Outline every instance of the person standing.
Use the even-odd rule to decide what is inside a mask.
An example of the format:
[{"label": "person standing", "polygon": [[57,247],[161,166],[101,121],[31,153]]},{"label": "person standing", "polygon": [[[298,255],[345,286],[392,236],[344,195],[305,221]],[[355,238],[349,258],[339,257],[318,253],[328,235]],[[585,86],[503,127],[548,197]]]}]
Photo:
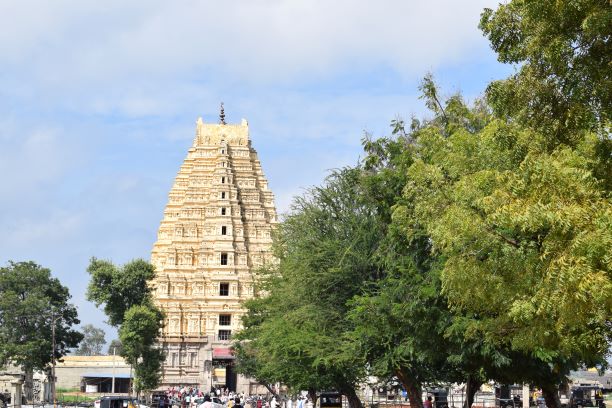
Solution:
[{"label": "person standing", "polygon": [[204,397],[204,402],[202,408],[212,408],[211,398],[209,394],[206,394]]}]

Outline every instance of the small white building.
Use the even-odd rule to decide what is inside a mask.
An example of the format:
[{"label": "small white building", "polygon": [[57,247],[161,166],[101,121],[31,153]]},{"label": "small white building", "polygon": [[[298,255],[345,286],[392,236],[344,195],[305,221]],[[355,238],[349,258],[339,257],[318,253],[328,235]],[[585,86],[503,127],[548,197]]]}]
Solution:
[{"label": "small white building", "polygon": [[79,391],[80,392],[103,393],[112,393],[113,389],[113,378],[115,383],[114,388],[114,393],[128,393],[131,374],[130,366],[125,361],[122,357],[110,355],[98,356],[77,356],[69,355],[62,358],[56,365],[55,369],[57,381],[56,388],[60,388]]}]

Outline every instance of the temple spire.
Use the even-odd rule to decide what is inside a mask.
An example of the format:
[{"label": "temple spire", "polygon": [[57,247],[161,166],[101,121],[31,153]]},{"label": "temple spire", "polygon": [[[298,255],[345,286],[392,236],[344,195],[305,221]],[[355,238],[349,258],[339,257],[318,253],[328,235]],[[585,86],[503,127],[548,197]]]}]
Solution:
[{"label": "temple spire", "polygon": [[220,124],[224,125],[226,124],[225,119],[224,105],[222,101],[221,103],[220,108],[220,114],[219,116]]}]

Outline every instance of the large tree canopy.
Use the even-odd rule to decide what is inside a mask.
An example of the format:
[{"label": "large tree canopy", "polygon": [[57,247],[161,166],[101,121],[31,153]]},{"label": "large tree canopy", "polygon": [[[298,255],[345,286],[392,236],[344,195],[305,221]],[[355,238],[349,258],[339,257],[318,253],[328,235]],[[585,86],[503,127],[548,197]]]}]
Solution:
[{"label": "large tree canopy", "polygon": [[595,131],[604,134],[608,133],[610,128],[612,96],[612,71],[610,63],[612,52],[612,8],[608,0],[514,0],[500,6],[495,10],[487,9],[482,15],[480,26],[502,62],[520,64],[517,73],[504,80],[491,83],[487,92],[492,105],[502,117],[510,116],[545,133],[548,138],[570,143],[584,130]]},{"label": "large tree canopy", "polygon": [[109,319],[109,323],[114,326],[122,324],[127,311],[132,306],[150,302],[150,289],[147,283],[154,277],[155,271],[154,266],[141,259],[134,260],[119,268],[109,261],[92,258],[87,270],[91,277],[87,292],[87,298],[98,306],[104,305],[104,310]]},{"label": "large tree canopy", "polygon": [[124,317],[124,322],[121,326],[119,332],[119,336],[122,346],[121,355],[125,357],[127,362],[135,368],[135,386],[137,390],[149,390],[154,388],[159,384],[160,378],[160,368],[164,358],[164,354],[162,349],[157,347],[156,344],[163,318],[161,311],[148,305],[138,305],[130,307]]},{"label": "large tree canopy", "polygon": [[380,271],[378,279],[371,281],[353,300],[348,314],[355,326],[353,333],[355,345],[359,353],[365,353],[371,372],[382,379],[396,376],[407,391],[412,406],[421,407],[422,386],[441,381],[470,383],[470,392],[475,391],[485,378],[479,373],[483,364],[503,360],[497,351],[485,349],[477,341],[465,342],[461,331],[452,330],[453,317],[441,292],[440,271],[442,261],[431,249],[431,240],[423,226],[418,223],[412,225],[413,234],[407,236],[401,223],[392,221],[398,208],[404,209],[415,205],[401,195],[408,180],[408,170],[419,156],[419,149],[415,137],[421,129],[434,126],[442,126],[449,131],[459,128],[477,133],[486,123],[490,115],[481,103],[470,110],[457,94],[446,101],[441,99],[431,76],[427,76],[421,87],[426,104],[435,113],[434,117],[423,122],[413,120],[408,130],[403,120],[392,121],[392,137],[373,140],[369,137],[364,138],[365,159],[359,169],[361,173],[360,182],[366,198],[376,209],[376,218],[381,234],[372,261]]},{"label": "large tree canopy", "polygon": [[[482,14],[480,26],[503,62],[517,64],[517,73],[489,85],[484,99],[469,107],[458,94],[443,99],[431,76],[426,77],[420,89],[433,118],[413,120],[408,130],[400,119],[393,122],[393,137],[365,141],[366,158],[360,166],[333,174],[325,183],[297,200],[291,214],[284,221],[275,240],[279,265],[270,269],[261,283],[264,296],[249,303],[244,341],[237,345],[246,365],[270,382],[295,374],[294,385],[321,386],[306,374],[316,372],[318,380],[334,380],[333,367],[363,366],[382,377],[396,375],[419,401],[422,382],[467,380],[470,395],[484,379],[535,384],[543,389],[548,407],[558,407],[557,389],[572,367],[605,363],[612,341],[612,213],[610,194],[612,187],[612,144],[610,136],[612,8],[607,0],[514,0]],[[292,364],[307,369],[307,373],[281,369]]]},{"label": "large tree canopy", "polygon": [[347,315],[350,299],[362,290],[364,283],[376,277],[379,272],[371,260],[380,235],[374,216],[376,209],[363,200],[363,193],[358,182],[360,174],[357,169],[343,169],[333,173],[323,186],[314,188],[294,202],[292,211],[277,231],[275,252],[279,264],[271,267],[263,283],[263,298],[246,304],[250,312],[249,319],[245,320],[245,330],[241,338],[250,341],[243,347],[272,361],[278,366],[285,366],[283,381],[296,388],[310,389],[319,387],[340,390],[348,396],[350,405],[359,407],[360,403],[355,393],[355,386],[365,373],[365,361],[352,351],[349,333],[353,326]]},{"label": "large tree canopy", "polygon": [[419,156],[410,167],[404,194],[405,203],[396,208],[395,219],[405,230],[408,237],[421,236],[424,228],[432,243],[434,253],[444,260],[441,277],[444,293],[453,311],[459,315],[478,317],[466,320],[465,334],[479,336],[496,347],[507,345],[513,350],[529,354],[546,366],[551,365],[548,375],[539,375],[540,386],[549,391],[548,396],[556,395],[556,384],[576,365],[604,362],[612,337],[612,273],[610,267],[612,237],[611,208],[606,180],[598,179],[594,170],[603,159],[597,150],[603,139],[594,134],[582,132],[574,138],[573,147],[557,142],[557,146],[539,129],[533,129],[518,123],[494,119],[478,132],[440,122],[433,122],[413,133]]},{"label": "large tree canopy", "polygon": [[84,335],[71,328],[79,322],[76,308],[69,303],[70,295],[68,289],[57,279],[52,277],[50,270],[30,261],[31,262],[9,262],[7,266],[0,268],[0,365],[11,363],[22,367],[27,370],[45,370],[51,362],[52,340],[53,325],[55,328],[55,359],[60,358],[77,345]]},{"label": "large tree canopy", "polygon": [[119,328],[119,336],[122,346],[119,352],[135,369],[135,387],[137,391],[154,389],[158,385],[160,378],[160,371],[164,356],[163,351],[155,344],[163,323],[163,314],[153,303],[148,281],[154,277],[155,270],[153,265],[141,259],[134,260],[120,267],[116,266],[111,262],[92,258],[87,270],[91,276],[87,294],[89,300],[95,302],[97,306],[104,305],[104,310],[108,317],[111,324]]}]

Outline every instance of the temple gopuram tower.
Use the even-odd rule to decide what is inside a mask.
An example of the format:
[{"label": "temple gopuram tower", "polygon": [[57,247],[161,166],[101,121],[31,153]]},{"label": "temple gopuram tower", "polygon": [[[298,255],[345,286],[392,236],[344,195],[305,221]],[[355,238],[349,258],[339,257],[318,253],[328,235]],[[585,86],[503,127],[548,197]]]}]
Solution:
[{"label": "temple gopuram tower", "polygon": [[222,105],[219,124],[206,124],[198,117],[195,138],[175,179],[152,252],[151,262],[156,268],[156,276],[152,283],[156,304],[164,311],[166,319],[161,341],[167,356],[163,369],[162,389],[177,385],[197,387],[206,392],[213,386],[248,393],[256,392],[249,379],[236,375],[233,369],[233,357],[230,352],[231,335],[240,329],[243,301],[253,296],[254,275],[257,268],[272,260],[271,247],[271,231],[277,221],[273,194],[269,189],[256,152],[251,145],[247,121],[243,119],[241,124],[226,124]]}]

